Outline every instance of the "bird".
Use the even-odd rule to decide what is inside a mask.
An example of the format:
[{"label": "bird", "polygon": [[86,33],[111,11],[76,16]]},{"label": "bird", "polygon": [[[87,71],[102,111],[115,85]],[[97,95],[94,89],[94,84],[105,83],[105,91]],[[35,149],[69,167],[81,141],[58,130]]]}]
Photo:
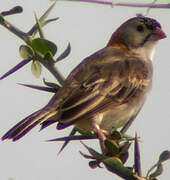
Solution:
[{"label": "bird", "polygon": [[3,135],[2,140],[9,139],[13,141],[17,141],[30,131],[34,127],[39,124],[41,129],[43,129],[55,123],[58,130],[64,129],[70,126],[74,126],[86,131],[89,131],[97,134],[100,139],[104,139],[113,130],[124,126],[128,122],[135,119],[137,115],[143,106],[150,91],[152,85],[153,67],[153,58],[156,44],[160,40],[166,38],[166,34],[164,33],[160,24],[157,20],[148,17],[138,16],[129,19],[120,26],[112,35],[106,46],[83,60],[78,66],[73,69],[64,82],[63,86],[56,92],[46,106],[30,115],[11,128],[8,132]]}]

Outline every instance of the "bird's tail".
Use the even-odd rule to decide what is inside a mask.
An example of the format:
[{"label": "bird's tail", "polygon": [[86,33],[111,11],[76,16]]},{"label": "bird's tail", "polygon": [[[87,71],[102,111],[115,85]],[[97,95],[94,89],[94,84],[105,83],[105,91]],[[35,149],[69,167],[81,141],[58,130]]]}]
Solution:
[{"label": "bird's tail", "polygon": [[2,140],[9,139],[13,139],[11,140],[15,141],[21,138],[26,134],[33,128],[37,125],[39,124],[43,124],[44,122],[48,122],[49,118],[53,117],[57,112],[50,112],[44,109],[42,109],[40,110],[35,112],[24,119],[18,123],[7,132],[2,138]]}]

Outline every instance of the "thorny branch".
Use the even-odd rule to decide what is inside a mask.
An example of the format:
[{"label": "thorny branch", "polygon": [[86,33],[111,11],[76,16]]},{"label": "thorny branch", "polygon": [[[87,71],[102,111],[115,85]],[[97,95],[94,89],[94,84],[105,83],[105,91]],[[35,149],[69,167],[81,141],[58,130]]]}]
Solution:
[{"label": "thorny branch", "polygon": [[[28,33],[26,33],[22,31],[21,30],[10,23],[3,17],[9,15],[10,15],[23,12],[22,11],[22,7],[18,6],[15,7],[8,11],[1,12],[0,15],[0,25],[4,26],[4,27],[17,36],[24,41],[27,45],[31,45],[31,39],[35,33],[39,30],[38,21],[43,26],[47,24],[52,21],[57,20],[58,18],[46,20],[47,17],[55,5],[57,1],[57,0],[47,9],[47,10],[40,18],[36,23],[31,29]],[[58,81],[61,85],[64,83],[64,78],[58,70],[56,66],[55,67],[53,62],[53,64],[49,63],[46,63],[45,59],[40,56],[39,54],[35,53],[35,58],[39,60],[52,74]],[[24,65],[26,65],[21,63],[20,65],[13,68],[13,71],[10,71],[0,78],[1,79],[2,79],[10,74],[14,72]],[[65,57],[64,54],[63,56]],[[66,54],[68,54],[67,52]],[[62,57],[61,59],[63,59]]]}]

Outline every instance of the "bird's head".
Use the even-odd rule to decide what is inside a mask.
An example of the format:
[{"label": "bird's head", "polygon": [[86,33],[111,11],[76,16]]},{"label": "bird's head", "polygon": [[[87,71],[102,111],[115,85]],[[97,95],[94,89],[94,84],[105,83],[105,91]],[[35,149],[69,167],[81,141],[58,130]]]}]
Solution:
[{"label": "bird's head", "polygon": [[160,24],[154,19],[149,18],[147,17],[139,16],[130,19],[121,25],[113,34],[107,46],[121,46],[128,53],[133,53],[138,54],[140,55],[145,53],[150,58],[152,59],[153,50],[154,50],[156,42],[159,42],[157,41],[166,37],[165,33],[163,32]]}]

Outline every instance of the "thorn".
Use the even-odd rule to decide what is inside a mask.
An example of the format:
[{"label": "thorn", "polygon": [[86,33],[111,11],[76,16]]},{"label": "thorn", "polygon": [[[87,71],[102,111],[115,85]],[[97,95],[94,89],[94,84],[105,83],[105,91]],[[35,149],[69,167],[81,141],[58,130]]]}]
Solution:
[{"label": "thorn", "polygon": [[140,177],[141,175],[141,167],[140,152],[138,140],[137,131],[135,134],[135,139],[134,150],[134,154],[135,158],[134,156],[135,160],[134,164],[135,168],[135,173],[137,173]]},{"label": "thorn", "polygon": [[36,22],[38,26],[38,31],[39,33],[41,38],[44,38],[43,32],[42,31],[41,24],[37,16],[35,11],[34,10],[34,15]]}]

